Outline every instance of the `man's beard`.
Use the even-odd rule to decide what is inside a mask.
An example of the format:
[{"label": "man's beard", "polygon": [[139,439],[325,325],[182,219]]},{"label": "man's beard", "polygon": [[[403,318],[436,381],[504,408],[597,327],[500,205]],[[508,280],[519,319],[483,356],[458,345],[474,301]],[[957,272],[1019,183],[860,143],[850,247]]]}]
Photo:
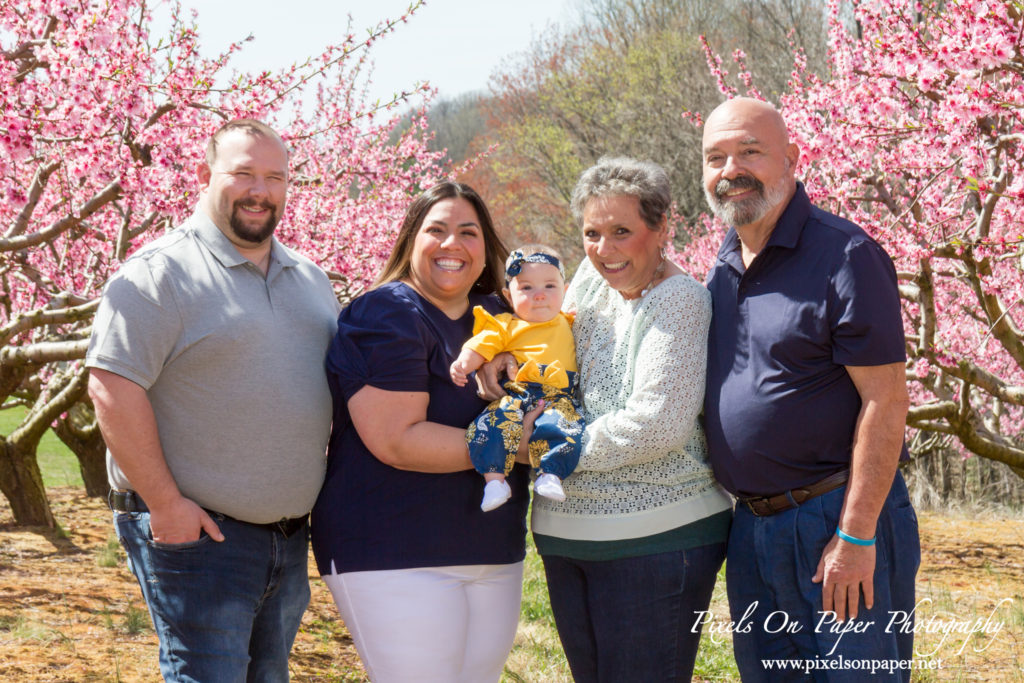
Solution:
[{"label": "man's beard", "polygon": [[[743,175],[731,180],[722,178],[715,186],[713,192],[705,188],[705,197],[715,216],[730,226],[744,226],[759,220],[784,200],[786,193],[786,180],[782,176],[776,184],[768,188],[758,179],[752,176]],[[755,195],[741,200],[726,201],[725,193],[737,189],[754,189]]]},{"label": "man's beard", "polygon": [[[256,244],[260,244],[267,240],[273,234],[280,217],[276,207],[267,202],[244,201],[240,200],[233,204],[229,222],[233,233],[242,240]],[[270,210],[270,214],[261,226],[252,227],[244,222],[240,215],[241,207],[251,207]]]}]

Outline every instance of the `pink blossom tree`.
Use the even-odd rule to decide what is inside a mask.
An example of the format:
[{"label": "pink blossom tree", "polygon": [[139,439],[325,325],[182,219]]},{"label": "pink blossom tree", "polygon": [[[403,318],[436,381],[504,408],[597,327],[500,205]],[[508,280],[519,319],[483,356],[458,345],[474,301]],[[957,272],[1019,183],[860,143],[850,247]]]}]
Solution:
[{"label": "pink blossom tree", "polygon": [[[1021,5],[1000,0],[947,0],[927,2],[900,0],[830,1],[829,74],[820,77],[808,72],[798,51],[788,90],[778,102],[801,155],[798,170],[814,203],[860,224],[889,251],[898,271],[907,338],[908,376],[914,403],[907,420],[917,449],[953,442],[969,452],[1005,463],[1024,477],[1024,334],[1024,62]],[[723,232],[709,219],[695,230],[696,241],[686,254],[696,272],[707,271]],[[717,55],[708,49],[709,65],[726,96],[737,94]],[[740,53],[733,56],[745,93],[758,98]]]},{"label": "pink blossom tree", "polygon": [[89,493],[100,495],[106,491],[102,442],[85,395],[86,371],[81,365],[99,295],[106,280],[135,249],[185,219],[196,203],[195,170],[209,135],[225,120],[245,116],[262,119],[280,131],[290,147],[292,183],[289,205],[277,235],[328,269],[343,298],[365,287],[386,258],[410,194],[444,176],[440,154],[428,152],[424,116],[395,138],[396,106],[425,91],[402,92],[384,104],[365,102],[368,47],[419,8],[416,1],[402,17],[378,24],[359,40],[351,33],[319,54],[280,72],[229,73],[231,56],[243,47],[243,40],[212,59],[200,55],[195,16],[183,17],[180,6],[172,7],[172,28],[167,36],[151,35],[151,14],[145,2],[126,0],[6,0],[0,4],[0,396],[4,408],[26,405],[28,414],[17,428],[0,438],[0,487],[19,523],[54,525],[35,457],[38,440],[51,425],[79,457]]}]

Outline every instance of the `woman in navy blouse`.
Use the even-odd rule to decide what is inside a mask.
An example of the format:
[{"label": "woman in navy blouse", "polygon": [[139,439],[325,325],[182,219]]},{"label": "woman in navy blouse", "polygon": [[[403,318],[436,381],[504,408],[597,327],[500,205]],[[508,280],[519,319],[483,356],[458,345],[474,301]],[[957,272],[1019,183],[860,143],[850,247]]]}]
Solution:
[{"label": "woman in navy blouse", "polygon": [[504,309],[495,293],[501,289],[506,249],[497,236],[483,200],[469,186],[447,181],[428,189],[410,205],[391,257],[373,288],[353,301],[339,316],[339,328],[325,363],[335,408],[325,484],[313,512],[313,546],[320,572],[332,593],[372,681],[498,681],[518,624],[528,489],[528,465],[518,465],[508,480],[514,493],[508,505],[484,514],[478,507],[484,481],[472,469],[465,441],[465,428],[486,405],[471,384],[460,388],[451,383],[448,368],[472,330],[475,304],[495,313]]}]

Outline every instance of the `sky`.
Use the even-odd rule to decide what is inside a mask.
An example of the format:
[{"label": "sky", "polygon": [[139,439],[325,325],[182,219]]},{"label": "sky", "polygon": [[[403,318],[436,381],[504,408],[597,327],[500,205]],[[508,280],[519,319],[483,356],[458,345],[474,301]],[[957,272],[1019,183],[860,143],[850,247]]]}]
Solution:
[{"label": "sky", "polygon": [[[439,92],[439,97],[451,97],[470,91],[485,90],[491,73],[509,57],[530,47],[531,40],[551,24],[570,25],[577,15],[577,0],[428,0],[409,21],[370,49],[375,64],[369,99],[389,100],[393,93],[410,89],[418,81],[429,81]],[[229,43],[251,34],[255,37],[231,62],[240,72],[279,68],[319,53],[326,45],[338,42],[345,34],[349,14],[352,18],[353,33],[358,37],[366,35],[366,29],[385,18],[398,18],[408,7],[410,0],[249,0],[242,4],[234,0],[181,0],[185,9],[197,8],[202,53],[206,56],[218,55]],[[154,29],[162,26],[158,19]]]}]

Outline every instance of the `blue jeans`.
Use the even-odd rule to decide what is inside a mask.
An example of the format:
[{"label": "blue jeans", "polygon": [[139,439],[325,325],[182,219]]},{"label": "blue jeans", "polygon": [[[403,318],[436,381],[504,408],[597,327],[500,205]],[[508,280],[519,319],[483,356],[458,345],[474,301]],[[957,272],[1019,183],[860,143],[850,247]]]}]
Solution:
[{"label": "blue jeans", "polygon": [[623,681],[659,683],[691,680],[701,631],[692,629],[699,612],[708,608],[718,572],[727,548],[723,542],[680,551],[603,561],[586,561],[551,555],[542,556],[556,625],[574,680],[578,683],[619,683]]},{"label": "blue jeans", "polygon": [[[763,681],[862,681],[871,675],[860,669],[839,669],[804,671],[764,670],[763,659],[820,660],[912,660],[913,641],[912,622],[887,628],[895,610],[913,614],[915,603],[915,576],[921,558],[917,522],[902,475],[898,472],[880,514],[876,530],[876,563],[873,581],[874,607],[868,611],[861,595],[856,622],[863,625],[864,633],[842,632],[828,618],[822,623],[822,584],[810,582],[825,546],[835,533],[846,490],[845,486],[810,500],[795,508],[766,517],[756,517],[744,504],[737,504],[730,534],[726,572],[731,618],[738,626],[733,635],[734,654],[744,683]],[[910,681],[910,669],[894,671],[893,680]]]},{"label": "blue jeans", "polygon": [[127,552],[129,566],[138,579],[159,639],[159,665],[166,681],[203,683],[288,682],[288,656],[310,596],[307,571],[308,525],[286,538],[280,533],[211,514],[226,539],[217,543],[204,533],[196,542],[168,545],[152,541],[148,513],[116,512],[115,524],[119,538]]}]

